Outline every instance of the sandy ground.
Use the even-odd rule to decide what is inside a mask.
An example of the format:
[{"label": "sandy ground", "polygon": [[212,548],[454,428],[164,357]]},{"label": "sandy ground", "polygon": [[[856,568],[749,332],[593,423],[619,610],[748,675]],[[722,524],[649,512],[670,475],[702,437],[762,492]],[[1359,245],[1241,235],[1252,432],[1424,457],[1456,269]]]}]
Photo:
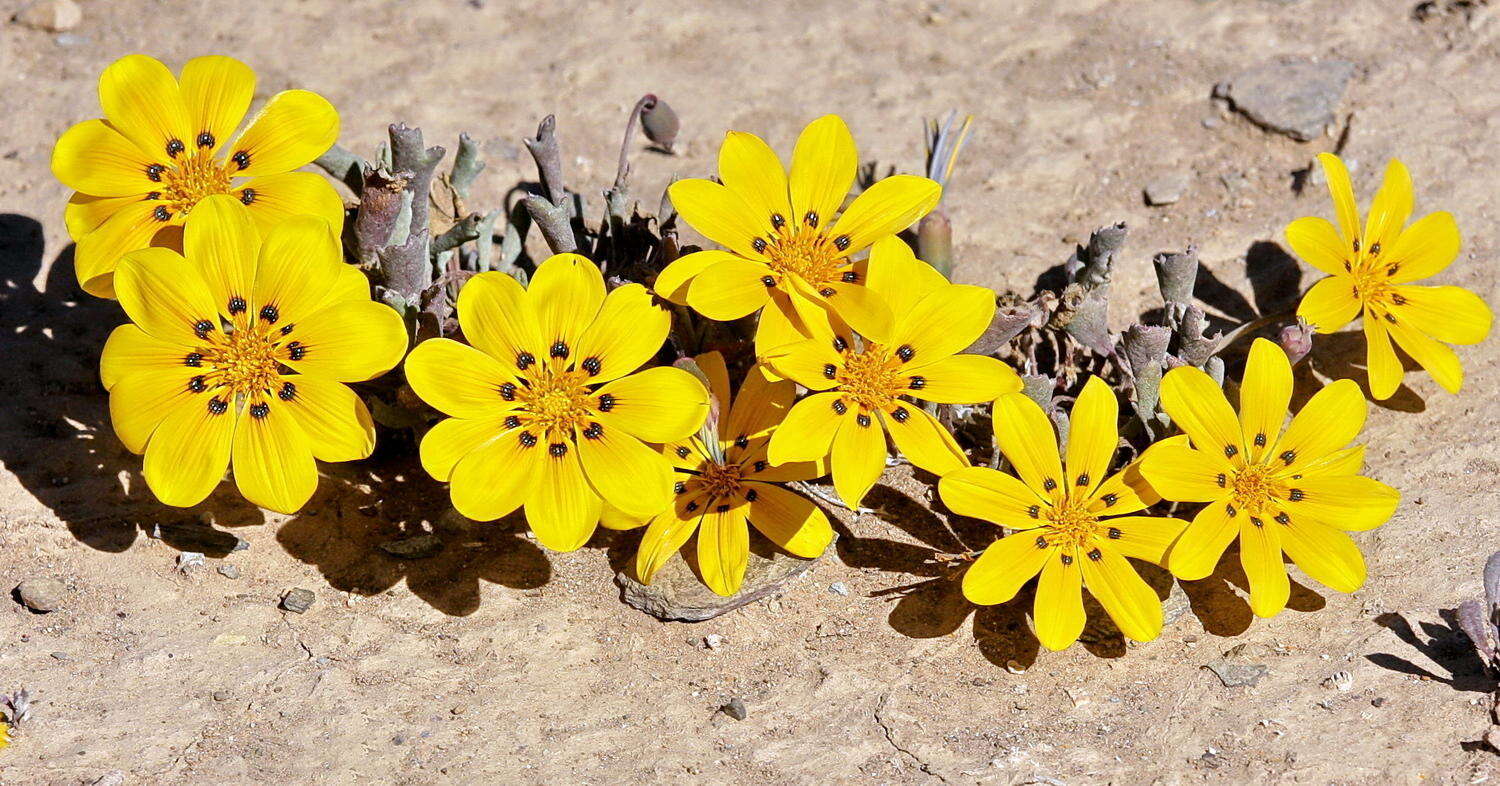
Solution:
[{"label": "sandy ground", "polygon": [[[1499,343],[1462,350],[1469,382],[1456,398],[1420,375],[1369,419],[1370,473],[1406,492],[1392,522],[1359,538],[1371,565],[1369,585],[1351,597],[1302,586],[1280,618],[1252,621],[1232,568],[1190,587],[1161,639],[1138,647],[1100,637],[1061,654],[1039,653],[1020,610],[969,607],[931,556],[983,546],[993,531],[960,522],[958,543],[925,504],[928,485],[895,471],[871,499],[882,515],[845,516],[837,552],[777,597],[701,625],[663,624],[619,604],[611,576],[633,539],[603,535],[575,554],[547,554],[517,530],[455,522],[441,490],[395,445],[374,462],[330,468],[315,500],[295,518],[265,515],[223,490],[199,514],[158,506],[110,429],[95,362],[119,309],[76,292],[61,211],[67,192],[48,175],[50,145],[69,124],[98,114],[93,80],[111,59],[139,50],[176,65],[198,53],[232,53],[258,69],[264,94],[293,85],[321,91],[342,110],[345,145],[369,152],[393,119],[417,124],[448,147],[462,129],[485,141],[491,162],[475,201],[491,201],[531,173],[517,142],[547,112],[557,113],[573,187],[594,195],[609,183],[622,120],[641,92],[663,95],[686,124],[678,157],[637,154],[638,191],[650,207],[669,176],[709,173],[724,128],[755,130],[786,153],[803,122],[828,111],[847,118],[866,158],[910,172],[922,163],[918,119],[955,107],[976,113],[976,129],[949,194],[964,281],[1025,290],[1095,226],[1126,219],[1134,229],[1113,302],[1118,327],[1156,306],[1148,256],[1196,242],[1212,275],[1203,294],[1210,309],[1232,321],[1283,308],[1314,275],[1288,261],[1278,239],[1287,220],[1331,209],[1319,188],[1295,195],[1292,174],[1334,140],[1298,144],[1215,108],[1210,89],[1237,70],[1282,54],[1347,58],[1359,66],[1345,99],[1357,189],[1368,195],[1386,158],[1402,156],[1417,181],[1419,208],[1453,210],[1467,239],[1461,262],[1441,277],[1496,301],[1500,22],[1456,12],[1414,21],[1413,0],[1153,2],[661,2],[165,2],[85,0],[83,25],[64,37],[0,23],[0,588],[48,575],[69,586],[64,609],[38,616],[6,598],[0,606],[0,691],[26,687],[39,697],[34,719],[0,759],[0,783],[85,784],[118,769],[130,783],[821,782],[977,783],[1406,782],[1474,783],[1500,775],[1500,758],[1476,743],[1487,723],[1489,685],[1450,618],[1455,605],[1479,591],[1479,565],[1500,539]],[[392,560],[378,545],[434,521],[449,547],[426,561]],[[1358,340],[1324,339],[1313,373],[1362,377]],[[1141,186],[1171,170],[1191,174],[1183,200],[1167,208],[1145,207]],[[1203,666],[1225,656],[1269,669],[1255,686],[1227,688]],[[290,587],[313,589],[318,602],[303,616],[276,608]],[[177,571],[179,550],[209,551],[206,567]],[[715,712],[731,696],[749,707],[743,722]],[[225,534],[206,545],[191,539],[209,521]],[[1339,670],[1353,676],[1350,691],[1323,686]]]}]

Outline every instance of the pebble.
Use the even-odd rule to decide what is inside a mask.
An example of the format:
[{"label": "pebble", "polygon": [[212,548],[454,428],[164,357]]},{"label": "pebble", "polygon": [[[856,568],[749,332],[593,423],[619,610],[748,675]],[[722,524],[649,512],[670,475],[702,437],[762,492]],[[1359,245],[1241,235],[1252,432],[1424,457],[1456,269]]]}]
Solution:
[{"label": "pebble", "polygon": [[65,602],[66,588],[62,582],[52,578],[40,578],[23,581],[16,588],[16,593],[21,603],[34,612],[39,613],[48,613],[61,609]]},{"label": "pebble", "polygon": [[710,650],[716,650],[720,648],[724,642],[724,638],[719,634],[709,634],[703,638],[704,646]]},{"label": "pebble", "polygon": [[123,786],[125,783],[125,776],[122,770],[112,770],[101,776],[92,782],[91,786]]},{"label": "pebble", "polygon": [[50,657],[59,661],[68,661],[71,657],[65,652],[58,651],[50,653]]},{"label": "pebble", "polygon": [[225,563],[218,567],[217,572],[223,576],[231,580],[240,578],[241,573],[239,567],[231,563]]},{"label": "pebble", "polygon": [[1180,200],[1188,186],[1190,180],[1185,172],[1173,172],[1161,176],[1147,183],[1143,191],[1148,205],[1155,206],[1162,206],[1172,204]]},{"label": "pebble", "polygon": [[1216,675],[1226,687],[1252,686],[1259,682],[1269,671],[1268,666],[1260,664],[1237,663],[1225,660],[1216,660],[1203,666]]},{"label": "pebble", "polygon": [[834,582],[829,587],[829,591],[840,596],[847,596],[850,594],[850,590],[844,582]]},{"label": "pebble", "polygon": [[283,597],[280,605],[282,609],[300,614],[305,612],[312,606],[316,599],[315,593],[304,588],[294,588],[286,593]]},{"label": "pebble", "polygon": [[213,700],[217,702],[223,702],[229,700],[233,695],[227,690],[217,690],[212,693]]},{"label": "pebble", "polygon": [[1243,71],[1215,88],[1215,96],[1227,99],[1236,110],[1261,127],[1305,143],[1316,138],[1335,120],[1335,111],[1355,71],[1354,63],[1336,59],[1317,61],[1304,58],[1288,58]]},{"label": "pebble", "polygon": [[205,565],[205,557],[203,553],[197,552],[182,552],[177,556],[176,563],[177,570],[186,573],[192,569]]},{"label": "pebble", "polygon": [[1331,675],[1323,680],[1322,685],[1327,688],[1331,688],[1340,691],[1347,691],[1351,689],[1353,685],[1353,678],[1349,671],[1340,670]]},{"label": "pebble", "polygon": [[73,0],[36,0],[24,6],[11,17],[12,22],[33,29],[56,33],[74,29],[82,22],[82,8]]},{"label": "pebble", "polygon": [[740,697],[732,697],[729,701],[720,707],[720,711],[732,718],[740,721],[745,720],[748,716],[748,709]]}]

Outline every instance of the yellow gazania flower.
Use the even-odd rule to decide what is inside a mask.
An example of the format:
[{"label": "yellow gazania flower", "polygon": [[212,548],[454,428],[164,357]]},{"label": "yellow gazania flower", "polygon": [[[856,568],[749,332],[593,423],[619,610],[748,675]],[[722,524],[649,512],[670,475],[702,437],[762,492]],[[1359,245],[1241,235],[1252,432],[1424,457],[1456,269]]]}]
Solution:
[{"label": "yellow gazania flower", "polygon": [[906,243],[891,236],[875,244],[868,265],[868,291],[885,301],[896,318],[890,331],[858,338],[841,320],[834,319],[817,338],[800,340],[769,351],[764,361],[777,373],[817,392],[797,403],[771,440],[768,459],[774,464],[819,460],[830,456],[834,485],[846,505],[856,506],[882,473],[886,451],[885,433],[889,430],[898,449],[917,466],[940,475],[969,463],[951,435],[935,418],[902,397],[942,403],[974,404],[1022,389],[1020,377],[1001,361],[987,356],[957,354],[974,342],[990,324],[995,308],[994,293],[982,287],[950,284],[939,272],[915,258]]},{"label": "yellow gazania flower", "polygon": [[940,497],[953,511],[1019,530],[989,545],[963,576],[962,591],[971,602],[988,606],[1010,601],[1027,581],[1040,574],[1032,613],[1038,641],[1051,650],[1062,650],[1074,644],[1086,624],[1081,589],[1087,588],[1125,635],[1136,641],[1156,639],[1163,626],[1163,612],[1156,592],[1139,576],[1126,558],[1161,563],[1169,546],[1187,524],[1175,518],[1134,515],[1160,500],[1140,478],[1136,465],[1107,476],[1118,442],[1118,402],[1112,390],[1100,378],[1090,377],[1073,407],[1065,462],[1060,459],[1057,441],[1049,418],[1035,402],[1020,393],[1005,394],[995,402],[994,423],[997,444],[1020,478],[985,467],[967,467],[944,475],[939,482]]},{"label": "yellow gazania flower", "polygon": [[592,262],[576,254],[557,254],[539,265],[527,289],[503,273],[483,273],[468,280],[456,302],[460,326],[471,346],[444,338],[419,343],[405,364],[408,381],[420,398],[452,418],[437,423],[421,441],[422,466],[436,479],[449,482],[453,505],[462,515],[481,522],[501,518],[521,506],[539,542],[556,551],[575,551],[591,537],[605,502],[631,516],[648,519],[668,505],[672,490],[672,470],[666,459],[642,441],[661,443],[688,437],[704,422],[709,406],[704,386],[687,371],[665,366],[632,373],[653,357],[667,338],[671,315],[639,284],[624,285],[606,295],[602,274]]},{"label": "yellow gazania flower", "polygon": [[1309,576],[1334,590],[1351,593],[1363,584],[1367,570],[1357,546],[1345,532],[1369,530],[1387,521],[1400,501],[1397,490],[1359,474],[1363,461],[1363,446],[1344,448],[1361,430],[1368,406],[1356,382],[1340,379],[1317,392],[1282,432],[1293,387],[1292,369],[1284,351],[1266,339],[1255,340],[1240,389],[1240,409],[1238,417],[1218,385],[1203,371],[1190,367],[1175,368],[1164,377],[1161,390],[1164,409],[1189,437],[1192,445],[1160,446],[1145,457],[1141,471],[1155,490],[1168,500],[1207,503],[1169,553],[1167,566],[1179,579],[1196,580],[1210,575],[1229,544],[1239,538],[1241,563],[1250,584],[1250,608],[1261,617],[1274,616],[1286,606],[1290,591],[1283,553]]},{"label": "yellow gazania flower", "polygon": [[1374,198],[1363,232],[1348,172],[1336,155],[1319,154],[1337,212],[1338,226],[1320,217],[1303,217],[1286,227],[1287,241],[1302,259],[1330,276],[1310,287],[1297,312],[1323,334],[1337,331],[1362,313],[1367,346],[1367,365],[1372,396],[1380,401],[1392,396],[1400,384],[1403,368],[1391,345],[1392,339],[1445,389],[1456,394],[1463,383],[1463,369],[1455,352],[1444,344],[1475,344],[1485,339],[1494,318],[1488,306],[1474,294],[1457,286],[1415,286],[1408,283],[1437,274],[1454,262],[1460,250],[1460,233],[1449,212],[1433,212],[1406,227],[1414,202],[1411,179],[1403,163],[1393,159],[1386,170],[1384,182]]},{"label": "yellow gazania flower", "polygon": [[318,475],[314,460],[347,461],[367,457],[375,445],[372,419],[359,397],[344,383],[375,378],[399,362],[407,346],[405,327],[394,309],[370,300],[368,279],[344,261],[338,239],[324,219],[308,216],[291,218],[261,238],[248,209],[230,195],[213,195],[200,202],[184,231],[186,258],[167,248],[147,248],[128,253],[116,272],[115,285],[121,305],[133,323],[115,328],[102,353],[101,378],[110,395],[111,420],[120,439],[131,451],[144,454],[144,477],[155,495],[166,504],[185,508],[201,501],[217,486],[231,462],[239,491],[254,504],[287,514],[299,509],[315,491]]},{"label": "yellow gazania flower", "polygon": [[338,231],[343,221],[343,202],[328,181],[316,174],[294,172],[330,148],[339,132],[339,115],[324,97],[301,89],[279,92],[233,142],[229,140],[245,115],[254,93],[255,74],[242,62],[223,56],[198,57],[185,64],[179,81],[161,62],[144,55],[129,55],[113,63],[99,77],[99,95],[105,118],[80,122],[61,135],[52,153],[52,173],[76,192],[68,204],[64,220],[75,242],[75,271],[82,287],[93,296],[114,297],[113,274],[120,259],[129,251],[157,244],[181,250],[179,229],[194,206],[211,194],[231,194],[248,206],[262,234],[289,216],[309,214],[321,217]]},{"label": "yellow gazania flower", "polygon": [[764,308],[756,346],[763,351],[812,334],[830,309],[861,332],[885,333],[891,320],[890,309],[864,287],[863,269],[850,259],[878,240],[908,228],[938,203],[942,186],[924,177],[897,174],[873,184],[835,218],[856,177],[859,162],[853,138],[841,117],[829,114],[807,125],[797,141],[789,177],[773,149],[752,133],[729,131],[719,154],[719,174],[723,184],[702,178],[676,181],[668,191],[674,207],[689,225],[727,250],[702,251],[679,258],[660,273],[654,285],[659,294],[715,320],[734,320]]}]

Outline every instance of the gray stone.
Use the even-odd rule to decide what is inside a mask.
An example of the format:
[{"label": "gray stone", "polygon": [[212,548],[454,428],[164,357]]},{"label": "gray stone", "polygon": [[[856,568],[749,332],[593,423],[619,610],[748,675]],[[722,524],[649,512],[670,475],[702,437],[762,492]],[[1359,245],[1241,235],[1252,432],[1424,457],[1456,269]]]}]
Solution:
[{"label": "gray stone", "polygon": [[778,551],[770,559],[751,552],[741,592],[728,598],[719,596],[705,586],[681,556],[674,557],[657,573],[652,584],[645,586],[624,570],[616,574],[615,583],[621,590],[621,598],[624,603],[662,620],[696,622],[714,618],[781,591],[814,564],[826,556],[811,560],[794,557]]},{"label": "gray stone", "polygon": [[281,608],[299,614],[304,613],[312,606],[316,599],[315,594],[310,590],[303,588],[294,588],[286,593],[280,604]]},{"label": "gray stone", "polygon": [[61,581],[49,578],[23,580],[14,590],[19,601],[29,609],[37,613],[48,613],[59,610],[65,604],[67,589]]},{"label": "gray stone", "polygon": [[218,690],[213,692],[212,697],[215,702],[223,702],[232,698],[232,694],[227,690]]},{"label": "gray stone", "polygon": [[1216,87],[1215,94],[1228,100],[1233,108],[1261,127],[1306,143],[1322,134],[1327,126],[1334,122],[1336,109],[1355,70],[1354,63],[1342,60],[1313,60],[1298,58],[1278,61],[1244,71]]},{"label": "gray stone", "polygon": [[829,585],[829,591],[840,596],[847,596],[850,594],[850,590],[844,582],[835,582]]},{"label": "gray stone", "polygon": [[241,572],[237,565],[230,563],[225,563],[218,567],[217,572],[224,577],[232,580],[240,578]]},{"label": "gray stone", "polygon": [[403,559],[423,559],[434,555],[443,549],[444,544],[436,535],[428,533],[408,538],[390,541],[380,544],[381,549],[392,556]]},{"label": "gray stone", "polygon": [[1216,675],[1226,687],[1252,686],[1259,682],[1268,672],[1268,667],[1263,664],[1255,664],[1238,662],[1220,659],[1209,663],[1204,666]]},{"label": "gray stone", "polygon": [[732,697],[730,700],[719,708],[722,713],[736,720],[741,721],[745,720],[748,716],[748,710],[743,701],[738,697]]},{"label": "gray stone", "polygon": [[176,561],[176,568],[181,572],[186,573],[194,569],[205,565],[205,558],[203,553],[197,552],[180,552]]},{"label": "gray stone", "polygon": [[1159,206],[1173,204],[1181,199],[1189,184],[1189,175],[1184,172],[1172,172],[1161,176],[1147,183],[1144,189],[1144,195],[1148,205]]},{"label": "gray stone", "polygon": [[82,22],[82,8],[73,0],[34,0],[24,6],[11,17],[13,22],[25,27],[50,32],[62,32],[76,28]]}]

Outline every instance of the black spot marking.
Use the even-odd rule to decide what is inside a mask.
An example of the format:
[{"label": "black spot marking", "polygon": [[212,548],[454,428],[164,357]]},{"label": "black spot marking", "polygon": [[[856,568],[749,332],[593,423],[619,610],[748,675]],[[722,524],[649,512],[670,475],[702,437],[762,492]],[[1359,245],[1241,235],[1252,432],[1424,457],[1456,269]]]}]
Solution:
[{"label": "black spot marking", "polygon": [[295,400],[297,393],[295,384],[289,381],[285,381],[278,393],[278,398],[284,401],[291,401]]},{"label": "black spot marking", "polygon": [[1040,505],[1033,504],[1028,509],[1028,515],[1033,519],[1039,519],[1040,511]]},{"label": "black spot marking", "polygon": [[206,148],[214,146],[215,142],[215,137],[211,132],[205,131],[199,134],[196,139],[196,145],[200,148]]},{"label": "black spot marking", "polygon": [[775,286],[775,279],[769,275],[761,277],[760,281],[764,286],[769,288]]},{"label": "black spot marking", "polygon": [[920,390],[924,388],[926,382],[925,377],[919,375],[910,377],[908,383],[909,390]]},{"label": "black spot marking", "polygon": [[1116,527],[1109,527],[1107,531],[1107,535],[1109,539],[1116,540],[1121,539],[1123,535],[1123,531]]},{"label": "black spot marking", "polygon": [[1285,450],[1278,456],[1284,463],[1285,465],[1289,466],[1295,462],[1296,458],[1296,453],[1292,450]]},{"label": "black spot marking", "polygon": [[163,165],[153,163],[148,165],[145,169],[146,176],[153,182],[162,182],[162,176],[167,168]]},{"label": "black spot marking", "polygon": [[1290,525],[1291,521],[1289,515],[1284,512],[1280,512],[1274,518],[1274,520],[1283,525]]},{"label": "black spot marking", "polygon": [[583,361],[581,367],[585,372],[591,376],[596,376],[600,373],[602,366],[600,358],[591,356]]},{"label": "black spot marking", "polygon": [[1344,269],[1348,272],[1352,272],[1352,264],[1348,259],[1343,262]]},{"label": "black spot marking", "polygon": [[1221,488],[1227,488],[1227,475],[1224,473],[1218,473],[1215,478],[1217,485]]},{"label": "black spot marking", "polygon": [[264,419],[269,415],[270,409],[267,403],[261,402],[256,402],[249,407],[248,411],[251,416],[258,420]]},{"label": "black spot marking", "polygon": [[242,313],[247,309],[246,301],[241,297],[236,295],[230,298],[227,304],[228,310],[231,315]]},{"label": "black spot marking", "polygon": [[1050,492],[1054,490],[1059,486],[1055,479],[1049,477],[1049,478],[1044,479],[1044,489]]},{"label": "black spot marking", "polygon": [[196,352],[192,352],[185,356],[184,361],[184,365],[191,367],[200,367],[203,359],[203,354]]},{"label": "black spot marking", "polygon": [[687,458],[690,452],[689,448],[685,446],[679,446],[675,451],[677,456],[680,458]]},{"label": "black spot marking", "polygon": [[221,415],[228,411],[228,403],[218,397],[214,397],[209,400],[207,407],[208,411],[214,415]]},{"label": "black spot marking", "polygon": [[293,361],[299,361],[305,358],[308,349],[302,345],[300,341],[292,341],[287,344],[288,358]]},{"label": "black spot marking", "polygon": [[535,364],[536,360],[533,354],[523,351],[517,355],[516,362],[518,369],[525,370]]},{"label": "black spot marking", "polygon": [[835,336],[833,340],[833,347],[835,351],[841,353],[847,349],[848,345],[847,341],[841,336]]},{"label": "black spot marking", "polygon": [[518,441],[522,446],[527,448],[534,447],[538,442],[537,437],[529,431],[523,431],[518,437]]},{"label": "black spot marking", "polygon": [[1225,507],[1225,511],[1227,515],[1231,518],[1237,516],[1238,512],[1236,508],[1232,504],[1226,503]]},{"label": "black spot marking", "polygon": [[1354,252],[1359,252],[1361,248],[1361,242],[1359,238],[1354,238],[1352,242],[1352,247]]},{"label": "black spot marking", "polygon": [[1063,565],[1066,566],[1071,566],[1074,560],[1071,555],[1063,554],[1060,558]]},{"label": "black spot marking", "polygon": [[1400,268],[1400,264],[1393,264],[1388,267],[1386,272],[1389,277],[1395,276],[1398,272]]},{"label": "black spot marking", "polygon": [[279,309],[274,305],[267,305],[262,307],[259,312],[259,318],[270,324],[275,324],[279,319]]},{"label": "black spot marking", "polygon": [[757,253],[763,253],[769,245],[767,243],[763,238],[757,237],[752,240],[752,246]]},{"label": "black spot marking", "polygon": [[728,504],[721,504],[716,507],[716,512],[721,513],[727,512],[731,506]]},{"label": "black spot marking", "polygon": [[1404,296],[1398,293],[1391,293],[1391,299],[1392,303],[1397,306],[1406,305],[1408,301]]},{"label": "black spot marking", "polygon": [[158,191],[150,191],[146,196],[144,201],[152,201],[161,199],[162,194]]},{"label": "black spot marking", "polygon": [[1397,323],[1397,320],[1393,314],[1389,312],[1384,314],[1384,318],[1388,323],[1395,324]]},{"label": "black spot marking", "polygon": [[251,157],[248,151],[241,150],[236,152],[231,158],[239,170],[243,170],[249,167],[251,161]]},{"label": "black spot marking", "polygon": [[1225,457],[1231,458],[1238,454],[1239,450],[1237,446],[1233,445],[1227,445],[1224,450]]},{"label": "black spot marking", "polygon": [[1091,561],[1098,562],[1102,560],[1102,553],[1097,547],[1087,552],[1087,556]]},{"label": "black spot marking", "polygon": [[892,418],[899,423],[903,423],[907,422],[911,414],[903,407],[898,406],[892,410],[891,415]]},{"label": "black spot marking", "polygon": [[829,298],[833,297],[836,293],[836,290],[830,287],[824,287],[819,290],[819,293],[822,297]]},{"label": "black spot marking", "polygon": [[758,490],[750,489],[745,492],[745,499],[749,502],[755,502],[758,498]]},{"label": "black spot marking", "polygon": [[551,347],[549,353],[552,358],[564,359],[568,357],[570,352],[569,348],[564,341],[558,339]]},{"label": "black spot marking", "polygon": [[1111,507],[1118,502],[1118,495],[1114,493],[1107,493],[1101,498],[1106,507]]},{"label": "black spot marking", "polygon": [[501,385],[498,390],[502,399],[506,401],[513,401],[516,396],[517,387],[514,383],[506,382]]},{"label": "black spot marking", "polygon": [[1381,251],[1381,245],[1378,241],[1370,247],[1369,252],[1370,256],[1378,256]]},{"label": "black spot marking", "polygon": [[743,449],[748,447],[748,439],[747,435],[742,434],[737,436],[733,443],[735,447]]},{"label": "black spot marking", "polygon": [[871,425],[872,421],[868,414],[861,413],[856,416],[856,423],[861,427],[868,427]]},{"label": "black spot marking", "polygon": [[181,140],[173,138],[166,143],[165,149],[168,156],[174,158],[185,150],[185,145]]},{"label": "black spot marking", "polygon": [[844,251],[848,249],[851,243],[851,238],[847,235],[838,235],[833,241],[836,248],[840,251]]},{"label": "black spot marking", "polygon": [[289,323],[280,329],[279,333],[284,336],[290,334],[295,327],[295,323]]},{"label": "black spot marking", "polygon": [[896,355],[903,362],[910,362],[914,357],[917,351],[909,345],[905,344],[897,348]]},{"label": "black spot marking", "polygon": [[856,272],[851,270],[843,273],[840,280],[845,283],[857,283],[859,279],[859,274]]},{"label": "black spot marking", "polygon": [[554,458],[560,458],[565,456],[568,451],[568,444],[559,442],[550,444],[548,451],[549,455]]},{"label": "black spot marking", "polygon": [[616,398],[611,394],[601,394],[598,400],[598,407],[601,412],[607,412],[612,410],[616,404]]},{"label": "black spot marking", "polygon": [[685,507],[685,511],[692,512],[697,510],[699,506],[696,501],[691,501]]},{"label": "black spot marking", "polygon": [[1080,487],[1088,486],[1090,481],[1089,475],[1086,472],[1078,476],[1076,480],[1076,485]]},{"label": "black spot marking", "polygon": [[679,495],[685,493],[686,489],[686,483],[682,481],[677,481],[674,485],[674,493]]},{"label": "black spot marking", "polygon": [[758,473],[763,471],[769,467],[767,460],[757,460],[753,465],[753,471]]},{"label": "black spot marking", "polygon": [[214,327],[213,323],[208,320],[200,320],[193,324],[193,329],[196,336],[201,339],[205,338],[209,333],[213,331]]},{"label": "black spot marking", "polygon": [[520,417],[513,415],[505,417],[504,426],[507,429],[513,429],[518,428],[521,424]]},{"label": "black spot marking", "polygon": [[1305,492],[1301,489],[1291,489],[1288,494],[1288,499],[1293,502],[1298,502],[1303,501],[1306,497]]},{"label": "black spot marking", "polygon": [[189,381],[188,386],[189,390],[196,393],[205,391],[207,388],[205,377],[201,375],[193,376]]},{"label": "black spot marking", "polygon": [[823,376],[827,379],[831,380],[835,379],[837,373],[837,369],[836,365],[829,363],[831,364],[825,364],[823,368]]},{"label": "black spot marking", "polygon": [[1267,443],[1267,436],[1263,433],[1257,433],[1253,441],[1256,447],[1264,447]]},{"label": "black spot marking", "polygon": [[773,228],[779,230],[786,224],[785,217],[778,213],[772,213],[770,217]]},{"label": "black spot marking", "polygon": [[582,433],[585,438],[592,440],[601,439],[604,432],[603,426],[599,423],[593,421]]},{"label": "black spot marking", "polygon": [[152,212],[152,217],[159,222],[165,222],[170,220],[172,215],[170,211],[164,206],[158,205]]},{"label": "black spot marking", "polygon": [[804,222],[811,228],[816,228],[819,223],[819,216],[816,211],[807,211],[803,218]]},{"label": "black spot marking", "polygon": [[1048,547],[1048,543],[1045,537],[1038,535],[1035,540],[1035,545],[1039,550],[1043,550]]},{"label": "black spot marking", "polygon": [[843,416],[847,411],[847,407],[841,399],[835,399],[832,403],[832,410],[838,415]]},{"label": "black spot marking", "polygon": [[1258,528],[1263,528],[1264,522],[1259,518],[1251,515],[1250,520],[1252,525]]},{"label": "black spot marking", "polygon": [[255,190],[249,187],[242,189],[240,196],[240,201],[246,205],[250,205],[257,199],[257,194]]}]

